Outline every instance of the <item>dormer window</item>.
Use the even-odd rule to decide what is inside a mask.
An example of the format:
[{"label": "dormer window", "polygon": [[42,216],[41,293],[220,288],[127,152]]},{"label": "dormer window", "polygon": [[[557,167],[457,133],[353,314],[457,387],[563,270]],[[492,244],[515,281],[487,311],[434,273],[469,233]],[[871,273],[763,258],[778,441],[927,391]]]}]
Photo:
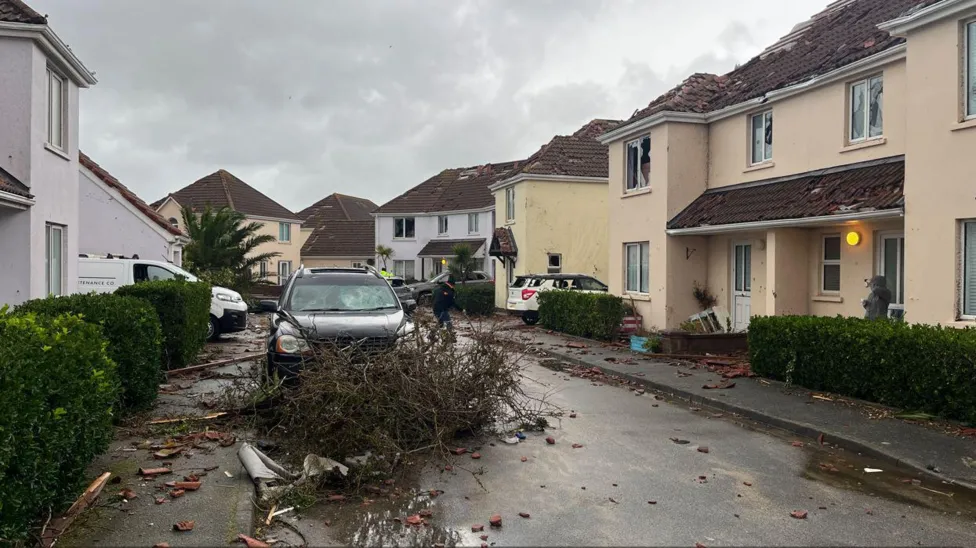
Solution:
[{"label": "dormer window", "polygon": [[770,110],[756,114],[751,117],[751,164],[757,164],[772,161],[773,132],[773,118],[772,111]]},{"label": "dormer window", "polygon": [[50,145],[62,151],[65,147],[65,109],[67,89],[67,82],[64,77],[49,68],[47,71],[48,75],[48,95],[47,99],[48,111],[48,133],[47,140]]},{"label": "dormer window", "polygon": [[642,137],[626,144],[627,156],[627,161],[626,184],[625,190],[629,192],[649,187],[649,179],[651,166],[650,149],[650,138],[648,134]]}]

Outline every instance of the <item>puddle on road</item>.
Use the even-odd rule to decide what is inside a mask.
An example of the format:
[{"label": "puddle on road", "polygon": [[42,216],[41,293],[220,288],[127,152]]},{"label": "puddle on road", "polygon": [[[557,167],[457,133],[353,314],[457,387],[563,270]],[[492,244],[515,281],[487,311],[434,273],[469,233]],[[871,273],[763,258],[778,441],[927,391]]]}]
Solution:
[{"label": "puddle on road", "polygon": [[[915,472],[906,468],[898,468],[886,463],[847,452],[811,449],[810,457],[801,476],[833,487],[878,497],[896,502],[923,507],[972,519],[976,518],[976,494],[959,486],[929,477],[921,477]],[[877,473],[865,473],[864,468],[882,469]]]}]

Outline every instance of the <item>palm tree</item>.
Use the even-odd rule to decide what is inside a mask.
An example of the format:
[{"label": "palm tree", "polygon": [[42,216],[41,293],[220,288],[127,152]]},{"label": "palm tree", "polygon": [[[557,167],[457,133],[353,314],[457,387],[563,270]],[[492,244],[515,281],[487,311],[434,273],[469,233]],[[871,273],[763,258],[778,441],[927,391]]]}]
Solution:
[{"label": "palm tree", "polygon": [[192,241],[184,247],[184,259],[189,270],[205,278],[212,278],[228,272],[235,283],[233,288],[247,294],[251,286],[260,282],[256,267],[262,262],[281,255],[277,252],[253,253],[260,245],[276,241],[274,235],[258,234],[264,225],[257,222],[248,222],[243,214],[225,207],[215,210],[208,205],[200,215],[187,206],[182,209],[182,215],[187,234]]},{"label": "palm tree", "polygon": [[474,252],[468,244],[456,244],[452,249],[453,257],[449,265],[449,272],[453,278],[463,284],[469,278],[469,274],[475,271],[477,267],[477,260],[474,256]]},{"label": "palm tree", "polygon": [[387,262],[394,254],[394,250],[390,247],[382,245],[377,245],[375,251],[377,255],[383,263],[383,270],[387,270]]}]

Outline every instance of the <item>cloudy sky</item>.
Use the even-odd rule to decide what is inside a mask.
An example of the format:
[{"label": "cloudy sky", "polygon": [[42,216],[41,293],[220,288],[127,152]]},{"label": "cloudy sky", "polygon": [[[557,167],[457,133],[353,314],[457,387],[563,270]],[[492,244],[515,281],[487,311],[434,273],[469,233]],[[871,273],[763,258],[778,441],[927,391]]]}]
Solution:
[{"label": "cloudy sky", "polygon": [[725,73],[789,31],[792,26],[824,8],[826,0],[284,0],[27,0],[32,7],[49,16],[49,24],[99,78],[99,84],[83,92],[81,103],[81,148],[149,202],[224,167],[286,206],[298,210],[334,191],[364,197],[381,204],[444,168],[525,158],[556,134],[569,134],[591,118],[625,118],[694,71]]}]

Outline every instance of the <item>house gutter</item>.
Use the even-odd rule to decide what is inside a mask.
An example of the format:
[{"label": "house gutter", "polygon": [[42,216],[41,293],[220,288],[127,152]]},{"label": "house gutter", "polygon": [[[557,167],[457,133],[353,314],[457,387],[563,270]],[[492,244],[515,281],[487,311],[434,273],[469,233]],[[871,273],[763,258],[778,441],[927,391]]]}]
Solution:
[{"label": "house gutter", "polygon": [[528,174],[524,173],[488,186],[488,189],[493,192],[513,185],[523,181],[555,182],[572,183],[608,184],[608,177],[589,177],[579,176]]},{"label": "house gutter", "polygon": [[31,199],[15,194],[3,191],[0,191],[0,203],[21,210],[25,210],[34,205],[35,205],[35,201]]},{"label": "house gutter", "polygon": [[888,32],[893,36],[905,37],[908,32],[939,20],[956,15],[976,7],[976,0],[943,0],[909,14],[877,25],[879,29]]},{"label": "house gutter", "polygon": [[0,22],[0,34],[32,38],[39,42],[45,52],[61,58],[65,63],[77,85],[84,88],[97,84],[97,80],[93,74],[47,24],[41,25],[26,23]]},{"label": "house gutter", "polygon": [[727,233],[783,228],[795,228],[827,225],[859,221],[904,218],[904,211],[901,207],[897,209],[849,213],[805,218],[797,218],[718,225],[705,225],[696,227],[673,229],[668,229],[664,232],[669,236],[713,235]]}]

